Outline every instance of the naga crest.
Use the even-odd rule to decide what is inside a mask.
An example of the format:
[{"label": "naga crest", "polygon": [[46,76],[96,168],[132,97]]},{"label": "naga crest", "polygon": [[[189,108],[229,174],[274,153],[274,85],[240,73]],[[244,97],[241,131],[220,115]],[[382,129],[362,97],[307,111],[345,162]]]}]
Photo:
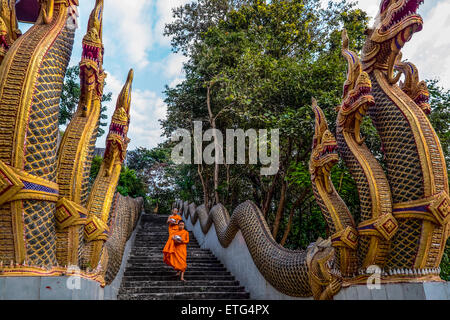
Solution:
[{"label": "naga crest", "polygon": [[[114,165],[114,161],[112,159],[122,162],[124,161],[126,155],[126,151],[129,140],[127,136],[129,126],[130,118],[131,91],[134,74],[133,69],[131,69],[128,74],[128,78],[117,99],[116,108],[112,117],[110,128],[106,141],[105,160],[110,158],[110,169]],[[118,155],[118,159],[114,156]]]},{"label": "naga crest", "polygon": [[86,116],[90,112],[92,96],[95,94],[99,100],[102,98],[103,87],[106,76],[102,66],[103,62],[104,47],[102,41],[102,30],[103,8],[103,0],[97,0],[96,5],[90,16],[87,29],[87,32],[82,41],[83,48],[82,53],[82,58],[80,64],[81,91],[80,104],[82,107],[83,116]]},{"label": "naga crest", "polygon": [[362,71],[361,63],[358,56],[355,52],[349,50],[349,40],[345,28],[342,33],[342,55],[346,58],[348,65],[347,79],[344,84],[343,93],[343,101],[341,105],[337,107],[338,115],[338,130],[350,130],[354,131],[356,140],[360,144],[364,141],[360,136],[360,125],[363,118],[366,114],[369,107],[374,105],[374,99],[371,94],[372,84],[369,76],[366,72]]},{"label": "naga crest", "polygon": [[403,47],[411,38],[414,33],[422,30],[423,24],[422,17],[416,13],[423,0],[383,0],[381,4],[380,9],[372,29],[367,30],[368,37],[363,49],[362,59],[364,71],[370,72],[375,67],[386,71],[388,79],[391,84],[398,82],[400,75],[394,76],[394,68],[397,56]]},{"label": "naga crest", "polygon": [[317,104],[317,102],[313,97],[312,102],[312,106],[315,116],[315,132],[313,142],[313,147],[309,167],[310,173],[313,179],[321,178],[328,191],[330,191],[329,173],[330,173],[332,167],[339,161],[339,157],[337,153],[337,143],[335,138],[331,132],[329,131],[325,116],[321,109]]},{"label": "naga crest", "polygon": [[405,61],[401,61],[402,56],[400,52],[395,68],[396,70],[404,74],[405,78],[405,82],[400,82],[400,87],[427,115],[431,113],[431,107],[429,102],[430,96],[429,91],[427,85],[425,81],[420,81],[419,77],[419,73],[417,67],[413,63]]}]

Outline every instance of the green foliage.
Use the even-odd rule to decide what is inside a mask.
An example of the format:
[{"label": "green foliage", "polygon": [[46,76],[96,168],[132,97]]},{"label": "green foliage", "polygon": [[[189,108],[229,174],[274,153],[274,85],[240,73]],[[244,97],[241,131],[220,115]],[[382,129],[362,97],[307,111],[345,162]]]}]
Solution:
[{"label": "green foliage", "polygon": [[450,281],[450,238],[447,242],[446,248],[442,259],[440,267],[441,269],[441,277],[443,280]]},{"label": "green foliage", "polygon": [[[447,167],[447,172],[449,176],[449,184],[450,182],[450,174],[449,170],[450,160],[450,129],[449,125],[450,121],[450,90],[446,90],[440,86],[438,80],[430,80],[426,82],[430,93],[430,100],[432,111],[430,116],[430,120],[440,140],[445,156]],[[447,281],[450,281],[450,239],[447,244],[441,264],[441,278]]]},{"label": "green foliage", "polygon": [[[141,197],[146,198],[147,192],[145,185],[141,178],[138,177],[135,171],[123,165],[121,172],[117,188],[117,192],[118,192],[124,196],[129,196],[134,198]],[[99,156],[94,156],[91,166],[90,178],[89,181],[91,186],[92,186],[99,172],[103,159],[103,158]]]},{"label": "green foliage", "polygon": [[79,98],[81,93],[80,89],[79,78],[80,70],[78,66],[74,66],[67,69],[63,85],[61,96],[60,108],[59,121],[60,126],[65,125],[71,120],[72,116],[76,109],[78,105]]},{"label": "green foliage", "polygon": [[[182,51],[189,59],[185,66],[186,80],[174,88],[166,87],[167,119],[161,122],[165,135],[169,138],[178,127],[192,130],[192,120],[204,120],[204,130],[208,129],[209,115],[206,106],[206,88],[210,86],[212,113],[216,116],[218,129],[239,128],[246,130],[250,128],[280,129],[281,174],[278,179],[259,176],[260,165],[236,165],[220,169],[219,193],[223,203],[231,210],[242,201],[252,198],[261,208],[272,184],[276,184],[267,219],[271,226],[280,199],[281,182],[288,181],[285,212],[291,209],[298,195],[311,188],[311,183],[308,168],[314,121],[310,98],[316,97],[329,119],[336,119],[334,107],[339,104],[346,75],[346,62],[341,56],[341,31],[344,26],[348,31],[352,49],[361,49],[368,20],[367,15],[344,1],[331,4],[323,11],[318,0],[236,1],[204,1],[186,5],[175,10],[175,21],[166,27],[166,34],[172,36],[173,51]],[[313,203],[306,202],[294,210],[302,219],[295,218],[291,233],[286,244],[292,247],[304,247],[312,238],[325,234],[325,225],[318,207]],[[196,165],[178,166],[178,174],[175,178],[177,190],[184,200],[203,202],[203,189]],[[344,199],[355,212],[359,209],[359,203],[353,182],[345,167],[341,165],[333,171],[333,179],[340,183]],[[202,166],[201,171],[206,182],[212,187],[213,166]],[[287,214],[281,221],[283,229],[287,223]],[[329,122],[332,130],[334,126],[334,120]],[[309,190],[308,200],[313,195]],[[219,10],[213,11],[218,4]]]},{"label": "green foliage", "polygon": [[156,148],[149,150],[143,147],[138,147],[137,149],[132,151],[128,152],[127,158],[128,166],[132,169],[137,171],[141,171],[153,166],[158,163],[165,162],[169,162],[170,156],[169,149],[165,148]]},{"label": "green foliage", "polygon": [[172,204],[176,197],[175,184],[174,186],[175,173],[171,170],[172,166],[170,159],[170,155],[171,149],[164,144],[156,147],[151,150],[141,147],[129,152],[127,159],[128,167],[134,170],[138,179],[143,183],[148,199],[146,211],[152,211],[164,214],[170,214]]},{"label": "green foliage", "polygon": [[134,198],[141,197],[146,197],[146,189],[143,181],[137,176],[136,171],[129,168],[123,165],[120,175],[119,182],[117,188],[117,192],[124,196],[129,196]]},{"label": "green foliage", "polygon": [[[81,93],[79,80],[80,70],[79,66],[77,65],[68,68],[66,72],[61,95],[60,107],[59,122],[59,126],[67,125],[70,121],[78,105],[79,99]],[[106,127],[107,123],[103,121],[107,119],[106,111],[108,107],[102,104],[101,108],[99,125],[98,130],[98,137],[102,136],[106,131],[101,127]],[[112,93],[110,92],[102,96],[102,102],[110,102],[112,99]]]},{"label": "green foliage", "polygon": [[450,119],[450,90],[446,90],[440,86],[438,80],[430,80],[426,82],[430,93],[430,101],[432,112],[430,116],[430,120],[440,140],[442,148],[444,152],[447,164],[447,170],[450,163],[450,125],[449,127]]},{"label": "green foliage", "polygon": [[91,164],[91,168],[89,180],[90,185],[92,186],[97,176],[101,166],[103,159],[103,158],[99,156],[95,156],[93,159]]}]

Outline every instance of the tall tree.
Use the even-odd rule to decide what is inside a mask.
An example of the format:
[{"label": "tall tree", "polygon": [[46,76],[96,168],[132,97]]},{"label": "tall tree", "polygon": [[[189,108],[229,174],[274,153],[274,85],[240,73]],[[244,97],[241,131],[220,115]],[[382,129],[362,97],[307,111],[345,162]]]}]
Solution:
[{"label": "tall tree", "polygon": [[[174,12],[174,21],[166,27],[166,35],[172,37],[173,50],[183,52],[189,59],[185,66],[186,80],[174,88],[166,88],[166,102],[168,106],[168,117],[162,123],[165,135],[169,137],[179,127],[192,131],[192,121],[203,121],[204,129],[216,128],[224,132],[228,128],[239,128],[246,130],[251,128],[280,129],[281,160],[279,173],[272,177],[259,176],[261,165],[208,166],[203,164],[192,168],[190,178],[197,176],[191,188],[202,190],[202,201],[214,200],[224,202],[230,210],[239,202],[248,199],[253,199],[263,208],[275,237],[284,243],[290,243],[285,233],[290,233],[294,214],[311,195],[308,184],[300,184],[294,179],[301,173],[309,179],[308,166],[313,124],[310,102],[313,95],[320,101],[328,116],[335,117],[334,105],[339,104],[346,66],[340,52],[340,30],[346,27],[356,49],[360,49],[368,19],[365,13],[344,1],[330,4],[327,9],[320,9],[320,0],[233,1],[203,0],[177,8]],[[196,197],[199,193],[186,191],[185,195]],[[312,237],[320,236],[323,229],[318,228]],[[352,193],[347,201],[358,202]],[[285,212],[289,212],[290,227]]]}]

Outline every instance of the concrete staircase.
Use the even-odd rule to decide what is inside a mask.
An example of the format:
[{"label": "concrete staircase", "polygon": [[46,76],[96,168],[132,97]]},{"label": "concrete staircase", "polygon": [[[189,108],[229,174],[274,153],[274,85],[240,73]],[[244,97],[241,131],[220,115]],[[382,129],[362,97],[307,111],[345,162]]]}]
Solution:
[{"label": "concrete staircase", "polygon": [[249,299],[249,295],[234,277],[209,250],[201,249],[194,236],[190,232],[190,242],[187,248],[187,259],[188,267],[185,274],[186,282],[180,281],[174,270],[163,262],[162,250],[168,238],[168,234],[166,222],[168,216],[144,215],[141,220],[141,224],[137,232],[136,237],[125,271],[118,297],[119,300],[170,300],[179,299],[184,300],[227,299]]}]

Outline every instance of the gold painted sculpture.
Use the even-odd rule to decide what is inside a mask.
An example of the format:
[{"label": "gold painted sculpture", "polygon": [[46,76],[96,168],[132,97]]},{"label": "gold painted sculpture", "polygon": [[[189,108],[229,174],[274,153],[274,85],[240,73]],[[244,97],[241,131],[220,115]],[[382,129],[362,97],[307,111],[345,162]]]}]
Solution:
[{"label": "gold painted sculpture", "polygon": [[[97,280],[103,285],[110,283],[119,269],[125,245],[137,221],[142,205],[142,199],[134,200],[114,194],[117,186],[128,143],[127,133],[130,120],[131,86],[133,74],[131,69],[126,83],[118,99],[107,139],[107,147],[102,165],[92,188],[88,194],[89,176],[97,134],[104,83],[102,29],[103,11],[103,0],[96,0],[95,7],[90,16],[86,35],[83,39],[83,51],[80,67],[81,94],[78,107],[57,149],[59,102],[65,73],[71,54],[76,23],[78,0],[40,0],[41,9],[37,22],[22,37],[17,29],[13,2],[1,0],[0,11],[0,210],[0,276],[57,276],[66,274],[75,267],[79,268],[81,277]],[[115,258],[109,262],[110,255]]]},{"label": "gold painted sculpture", "polygon": [[[305,250],[293,251],[285,249],[275,242],[260,210],[253,202],[247,201],[237,207],[231,216],[221,204],[217,204],[207,213],[203,204],[199,207],[179,200],[176,204],[195,225],[198,220],[205,235],[213,223],[221,246],[227,247],[240,229],[255,264],[266,280],[279,291],[288,295],[304,297],[312,296],[316,299],[331,299],[342,287],[367,283],[376,265],[380,269],[380,283],[440,281],[440,264],[449,234],[450,204],[447,168],[439,140],[427,117],[430,109],[426,84],[419,81],[417,69],[412,63],[401,62],[400,52],[405,42],[409,41],[414,33],[422,29],[422,18],[415,13],[423,0],[383,0],[373,29],[369,29],[361,60],[349,49],[347,35],[344,30],[342,54],[349,63],[342,104],[338,108],[336,139],[330,131],[323,112],[313,99],[313,108],[315,115],[315,131],[310,163],[310,170],[314,195],[321,209],[331,234],[328,240],[320,239]],[[338,152],[346,164],[357,185],[361,206],[361,223],[356,225],[351,213],[336,191],[331,181],[330,170],[339,160]],[[386,171],[382,168],[365,144],[360,131],[361,121],[368,114],[380,135],[386,162]],[[397,85],[402,74],[405,74],[405,82]]]}]

